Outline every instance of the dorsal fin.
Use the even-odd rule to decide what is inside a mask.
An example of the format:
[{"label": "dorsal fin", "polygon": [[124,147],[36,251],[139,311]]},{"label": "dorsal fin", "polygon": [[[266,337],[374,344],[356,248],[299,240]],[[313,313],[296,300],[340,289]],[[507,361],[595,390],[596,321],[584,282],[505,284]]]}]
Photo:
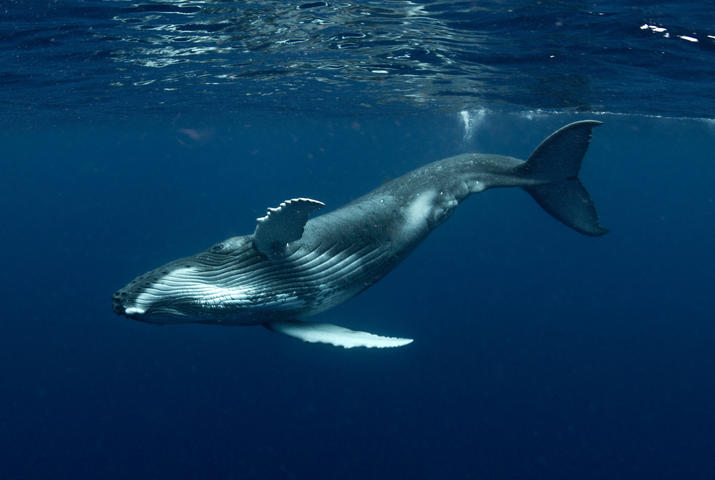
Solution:
[{"label": "dorsal fin", "polygon": [[288,243],[300,239],[303,233],[304,227],[310,215],[317,210],[325,206],[323,202],[307,198],[296,198],[282,202],[277,208],[269,208],[266,215],[257,219],[258,223],[253,238],[255,246],[259,251],[268,256],[278,256],[282,255]]}]

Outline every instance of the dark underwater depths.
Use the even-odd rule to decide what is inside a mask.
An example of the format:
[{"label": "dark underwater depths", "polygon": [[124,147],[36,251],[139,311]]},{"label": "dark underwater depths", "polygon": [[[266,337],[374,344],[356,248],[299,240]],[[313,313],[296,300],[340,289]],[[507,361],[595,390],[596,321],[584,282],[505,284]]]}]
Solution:
[{"label": "dark underwater depths", "polygon": [[[208,124],[179,118],[173,124],[67,125],[3,132],[0,192],[3,306],[0,341],[0,464],[6,478],[712,478],[715,473],[715,415],[713,298],[715,209],[712,122],[603,116],[581,173],[611,234],[597,239],[580,236],[548,217],[523,191],[499,190],[473,196],[397,270],[357,299],[319,318],[384,334],[414,337],[414,345],[389,351],[347,350],[301,343],[258,328],[160,327],[133,322],[111,314],[110,294],[135,275],[178,256],[194,253],[228,236],[252,232],[255,218],[288,197],[311,196],[336,207],[386,180],[425,163],[467,150],[526,156],[553,129],[581,117],[489,115],[466,143],[456,115],[336,118],[272,117],[267,113]],[[180,129],[196,129],[198,140]]]}]

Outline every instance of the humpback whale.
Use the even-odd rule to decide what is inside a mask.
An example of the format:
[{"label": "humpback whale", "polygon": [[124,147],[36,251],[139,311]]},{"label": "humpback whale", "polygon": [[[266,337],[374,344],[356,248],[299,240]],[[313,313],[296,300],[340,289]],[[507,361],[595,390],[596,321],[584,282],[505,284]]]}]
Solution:
[{"label": "humpback whale", "polygon": [[271,330],[309,342],[325,343],[343,347],[396,347],[411,343],[412,339],[383,336],[305,319],[347,301],[377,282],[404,259],[471,194],[497,187],[520,187],[530,194],[548,213],[569,227],[585,235],[600,236],[609,231],[600,224],[593,201],[577,176],[590,142],[592,129],[602,122],[586,120],[566,125],[546,138],[526,161],[507,156],[484,154],[463,154],[433,162],[393,180],[342,207],[311,219],[310,215],[325,206],[322,202],[308,198],[294,198],[283,202],[259,219],[253,234],[229,238],[196,255],[174,261],[140,276],[113,294],[113,312],[136,320],[159,324],[192,323],[231,325],[261,325]]}]

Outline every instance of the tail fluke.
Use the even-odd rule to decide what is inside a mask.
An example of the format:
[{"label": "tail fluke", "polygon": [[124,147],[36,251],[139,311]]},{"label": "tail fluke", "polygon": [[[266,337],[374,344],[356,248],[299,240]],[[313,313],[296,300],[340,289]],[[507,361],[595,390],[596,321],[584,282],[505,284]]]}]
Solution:
[{"label": "tail fluke", "polygon": [[577,178],[573,177],[565,180],[524,189],[550,214],[568,226],[581,233],[592,236],[598,236],[608,233],[608,229],[600,225],[598,215],[594,204],[588,192]]},{"label": "tail fluke", "polygon": [[527,178],[535,180],[540,184],[524,188],[547,212],[568,226],[586,235],[599,236],[607,233],[608,229],[600,225],[596,208],[588,192],[577,178],[583,158],[589,146],[592,128],[601,125],[601,121],[585,120],[566,125],[552,134],[541,143],[525,163],[518,167],[519,174]]}]

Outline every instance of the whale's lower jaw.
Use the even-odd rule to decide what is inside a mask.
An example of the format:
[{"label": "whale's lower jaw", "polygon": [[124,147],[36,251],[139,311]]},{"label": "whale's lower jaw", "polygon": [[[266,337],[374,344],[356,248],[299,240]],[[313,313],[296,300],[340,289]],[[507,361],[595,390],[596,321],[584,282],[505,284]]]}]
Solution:
[{"label": "whale's lower jaw", "polygon": [[[331,308],[356,295],[373,283],[389,270],[389,246],[356,245],[308,248],[301,246],[285,257],[270,259],[257,252],[250,241],[231,239],[198,255],[173,262],[141,276],[113,295],[113,309],[116,313],[137,320],[153,323],[195,323],[233,325],[253,325],[283,319],[302,318]],[[221,248],[228,244],[232,248]]]}]

